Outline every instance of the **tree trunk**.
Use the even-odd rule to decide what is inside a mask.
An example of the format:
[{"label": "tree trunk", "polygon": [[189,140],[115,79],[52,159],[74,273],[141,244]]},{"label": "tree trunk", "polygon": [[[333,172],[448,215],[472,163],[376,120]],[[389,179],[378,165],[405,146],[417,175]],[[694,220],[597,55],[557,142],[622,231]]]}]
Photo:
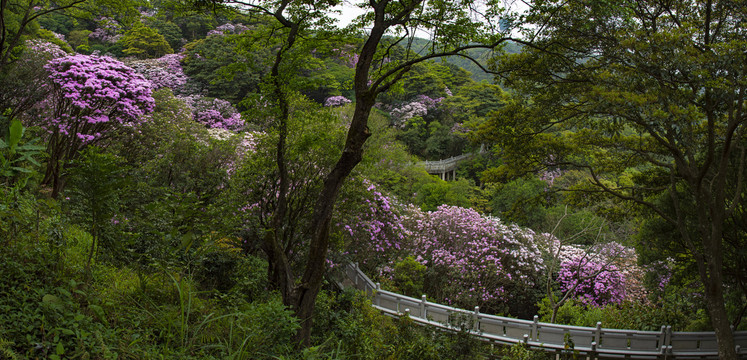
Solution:
[{"label": "tree trunk", "polygon": [[318,196],[311,223],[312,235],[306,266],[301,282],[294,289],[294,300],[293,309],[296,315],[302,322],[296,338],[300,347],[309,345],[312,323],[312,318],[316,297],[320,291],[323,279],[327,268],[326,261],[329,242],[329,230],[334,207],[339,191],[347,177],[353,169],[362,159],[363,145],[370,135],[367,125],[368,118],[375,101],[375,95],[366,92],[366,96],[358,96],[355,109],[343,152],[331,172],[326,176],[322,190]]},{"label": "tree trunk", "polygon": [[705,297],[706,305],[717,340],[718,348],[719,358],[723,360],[737,360],[737,356],[733,334],[725,307],[724,302],[723,292],[721,284],[715,284],[716,281],[712,280],[710,284],[705,284]]},{"label": "tree trunk", "polygon": [[[700,241],[703,253],[695,256],[700,278],[704,287],[704,295],[706,306],[718,344],[719,359],[736,360],[737,356],[733,334],[725,306],[723,283],[723,234],[726,212],[724,205],[725,191],[724,174],[711,180],[712,187],[705,187],[691,179],[689,186],[697,190],[696,201]],[[680,231],[687,231],[683,225]],[[722,164],[722,173],[726,173],[723,170],[724,164]]]}]

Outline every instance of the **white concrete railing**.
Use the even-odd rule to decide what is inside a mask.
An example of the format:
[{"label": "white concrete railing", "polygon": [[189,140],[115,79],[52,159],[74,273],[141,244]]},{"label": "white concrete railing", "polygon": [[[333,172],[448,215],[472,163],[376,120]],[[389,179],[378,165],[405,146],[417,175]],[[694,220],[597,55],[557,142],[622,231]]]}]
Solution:
[{"label": "white concrete railing", "polygon": [[473,156],[472,152],[457,156],[448,159],[436,161],[425,161],[420,163],[424,165],[427,172],[432,173],[441,173],[451,171],[455,169],[459,162]]},{"label": "white concrete railing", "polygon": [[[716,338],[714,332],[673,332],[669,326],[662,326],[660,331],[641,331],[603,328],[601,322],[595,327],[581,327],[540,322],[536,315],[533,320],[516,319],[480,313],[477,306],[473,312],[428,301],[425,295],[418,299],[380,289],[379,285],[374,283],[354,264],[350,264],[345,267],[345,278],[341,283],[342,287],[354,287],[370,296],[374,307],[391,316],[400,316],[408,314],[413,321],[425,325],[429,325],[448,330],[467,329],[481,340],[493,343],[511,344],[523,342],[531,346],[553,352],[567,350],[567,339],[573,340],[574,350],[591,359],[631,358],[636,359],[718,359],[718,352]],[[736,331],[734,335],[738,355],[742,359],[747,359],[747,331]]]}]

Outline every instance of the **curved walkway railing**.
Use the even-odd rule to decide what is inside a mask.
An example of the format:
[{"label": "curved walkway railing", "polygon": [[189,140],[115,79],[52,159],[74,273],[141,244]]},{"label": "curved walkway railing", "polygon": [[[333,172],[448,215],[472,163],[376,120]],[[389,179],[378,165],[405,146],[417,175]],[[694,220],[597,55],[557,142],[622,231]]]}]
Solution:
[{"label": "curved walkway railing", "polygon": [[[412,320],[418,323],[452,331],[466,328],[481,340],[493,343],[512,344],[522,342],[531,346],[554,352],[559,352],[567,349],[568,340],[572,340],[575,350],[591,359],[633,358],[638,359],[718,359],[718,351],[716,339],[714,332],[673,332],[669,326],[662,326],[661,331],[640,331],[603,328],[601,322],[595,327],[581,327],[540,322],[536,315],[533,320],[516,319],[480,313],[477,306],[472,312],[428,301],[425,295],[418,299],[380,289],[380,285],[373,283],[354,263],[345,267],[345,278],[339,283],[342,288],[352,287],[365,292],[372,298],[373,306],[386,314],[393,316],[409,315]],[[734,335],[737,353],[741,359],[747,359],[747,331],[736,331]]]},{"label": "curved walkway railing", "polygon": [[472,152],[458,156],[452,157],[448,159],[436,161],[426,161],[422,162],[427,172],[432,173],[441,173],[445,172],[452,171],[457,167],[458,163],[473,156]]}]

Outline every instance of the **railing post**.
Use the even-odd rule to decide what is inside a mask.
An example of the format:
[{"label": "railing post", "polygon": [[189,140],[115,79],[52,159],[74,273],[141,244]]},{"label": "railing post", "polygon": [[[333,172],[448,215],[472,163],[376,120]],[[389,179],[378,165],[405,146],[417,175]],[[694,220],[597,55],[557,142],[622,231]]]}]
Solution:
[{"label": "railing post", "polygon": [[590,360],[596,360],[597,358],[596,352],[597,350],[597,344],[594,340],[591,344],[591,351],[588,357],[586,357]]},{"label": "railing post", "polygon": [[426,303],[427,302],[425,293],[421,297],[420,312],[421,316],[423,319],[427,319],[426,308],[427,308]]},{"label": "railing post", "polygon": [[533,318],[532,331],[531,329],[530,338],[533,340],[537,340],[538,338],[538,325],[539,319],[538,315],[535,315]]},{"label": "railing post", "polygon": [[476,333],[477,332],[480,330],[479,317],[479,306],[475,306],[474,308],[473,319],[473,329]]},{"label": "railing post", "polygon": [[374,297],[375,297],[376,305],[379,306],[380,306],[380,296],[379,292],[381,289],[380,283],[378,281],[376,284],[376,291]]},{"label": "railing post", "polygon": [[354,284],[357,289],[359,285],[359,283],[360,273],[358,265],[358,263],[356,262],[352,264],[355,272],[355,280]]},{"label": "railing post", "polygon": [[666,326],[662,324],[660,332],[660,341],[659,346],[660,354],[663,354],[662,355],[666,353],[667,343],[667,337]]},{"label": "railing post", "polygon": [[665,342],[666,346],[666,353],[671,355],[672,351],[672,327],[668,325],[666,327],[666,338]]},{"label": "railing post", "polygon": [[597,345],[602,345],[602,338],[601,340],[602,332],[601,327],[602,323],[601,322],[597,322],[595,332],[595,340]]}]

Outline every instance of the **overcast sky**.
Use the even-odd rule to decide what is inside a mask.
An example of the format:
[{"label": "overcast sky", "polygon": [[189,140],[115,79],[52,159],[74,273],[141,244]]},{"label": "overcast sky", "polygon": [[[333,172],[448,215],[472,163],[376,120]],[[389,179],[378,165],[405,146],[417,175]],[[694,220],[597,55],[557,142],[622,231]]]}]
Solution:
[{"label": "overcast sky", "polygon": [[[342,4],[335,9],[340,10],[340,14],[335,14],[331,17],[338,19],[338,26],[344,27],[351,23],[353,19],[365,12],[365,10],[353,5],[361,0],[344,0]],[[504,0],[503,2],[505,7],[515,11],[517,10],[522,11],[528,9],[527,0]],[[421,34],[418,36],[428,38],[428,34]]]}]

